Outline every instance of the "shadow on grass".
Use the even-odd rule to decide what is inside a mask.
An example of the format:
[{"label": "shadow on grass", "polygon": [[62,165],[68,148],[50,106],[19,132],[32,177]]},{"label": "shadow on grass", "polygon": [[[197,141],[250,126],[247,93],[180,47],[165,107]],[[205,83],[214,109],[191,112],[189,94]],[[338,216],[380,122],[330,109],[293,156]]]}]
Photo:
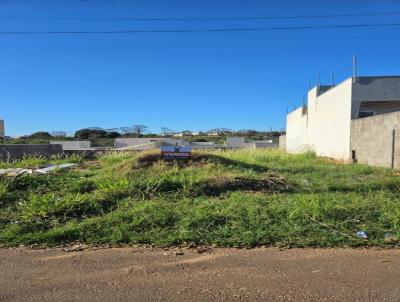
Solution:
[{"label": "shadow on grass", "polygon": [[241,191],[256,192],[273,193],[294,192],[295,188],[295,185],[282,178],[278,176],[269,176],[262,179],[258,179],[243,177],[237,177],[230,179],[228,178],[210,179],[201,183],[197,184],[196,188],[192,191],[195,196],[208,196],[215,197],[228,192]]},{"label": "shadow on grass", "polygon": [[332,184],[328,186],[325,190],[316,190],[316,192],[322,191],[324,192],[328,191],[329,192],[340,192],[344,193],[357,192],[362,192],[381,191],[385,191],[393,193],[400,193],[400,181],[394,181],[392,182],[371,182],[350,184],[346,183],[342,183]]}]

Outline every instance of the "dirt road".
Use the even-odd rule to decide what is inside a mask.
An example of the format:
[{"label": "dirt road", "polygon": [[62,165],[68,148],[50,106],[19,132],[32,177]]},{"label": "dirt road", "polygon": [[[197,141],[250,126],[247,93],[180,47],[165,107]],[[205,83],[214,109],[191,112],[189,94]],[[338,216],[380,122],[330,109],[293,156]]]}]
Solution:
[{"label": "dirt road", "polygon": [[157,250],[134,248],[91,249],[78,252],[65,252],[59,249],[50,250],[0,249],[0,301],[205,301],[400,301],[400,250],[304,249],[293,249],[282,251],[271,248],[263,248],[248,250],[226,249],[216,249],[200,254],[192,250],[184,250],[184,255],[175,255],[173,250]]}]

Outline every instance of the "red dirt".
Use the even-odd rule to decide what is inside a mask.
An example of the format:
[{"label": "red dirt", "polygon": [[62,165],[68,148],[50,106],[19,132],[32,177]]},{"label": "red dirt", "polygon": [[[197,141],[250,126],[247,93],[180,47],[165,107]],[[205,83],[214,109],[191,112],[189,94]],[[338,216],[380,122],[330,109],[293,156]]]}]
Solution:
[{"label": "red dirt", "polygon": [[400,295],[400,254],[400,250],[352,249],[293,249],[282,251],[272,248],[262,248],[246,250],[226,249],[218,249],[200,254],[193,250],[184,250],[184,255],[176,255],[172,249],[167,251],[138,248],[91,249],[78,252],[65,252],[59,249],[48,250],[0,249],[0,301],[193,301],[400,301]]}]

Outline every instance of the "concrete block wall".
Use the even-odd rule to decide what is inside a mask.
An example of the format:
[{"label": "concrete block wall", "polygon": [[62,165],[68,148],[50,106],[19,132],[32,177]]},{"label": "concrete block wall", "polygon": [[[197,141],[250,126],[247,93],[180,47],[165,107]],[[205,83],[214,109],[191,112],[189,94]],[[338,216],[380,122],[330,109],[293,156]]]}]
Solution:
[{"label": "concrete block wall", "polygon": [[278,148],[278,144],[273,142],[267,141],[254,141],[255,147],[256,148]]},{"label": "concrete block wall", "polygon": [[0,146],[0,160],[6,161],[11,160],[20,159],[27,156],[42,156],[46,157],[58,154],[62,154],[63,150],[61,145],[41,144],[22,144],[8,145],[4,144]]},{"label": "concrete block wall", "polygon": [[[394,112],[396,113],[391,113],[353,120],[351,124],[351,150],[355,152],[355,156],[358,163],[362,163],[375,166],[392,167],[392,157],[394,154],[394,168],[400,169],[400,112]],[[393,129],[395,132],[394,153],[393,151]]]},{"label": "concrete block wall", "polygon": [[178,144],[179,145],[183,145],[184,141],[181,139],[161,138],[116,138],[114,142],[114,147],[117,148],[122,148],[132,146],[141,145],[150,143],[155,142],[161,142],[165,144],[174,145]]},{"label": "concrete block wall", "polygon": [[126,150],[137,151],[141,151],[152,150],[160,148],[163,145],[161,141],[157,141],[153,142],[149,142],[141,144],[134,145],[130,145],[123,147],[116,148],[119,150]]},{"label": "concrete block wall", "polygon": [[245,138],[243,137],[227,137],[226,144],[227,148],[244,148],[245,144]]},{"label": "concrete block wall", "polygon": [[63,150],[67,151],[71,151],[85,149],[90,149],[91,147],[91,142],[89,141],[50,141],[50,144],[55,144],[62,145]]},{"label": "concrete block wall", "polygon": [[213,142],[190,142],[189,145],[193,149],[213,149],[217,148],[217,145]]},{"label": "concrete block wall", "polygon": [[255,149],[256,147],[255,143],[253,142],[247,142],[245,141],[245,137],[227,137],[226,146],[229,149]]}]

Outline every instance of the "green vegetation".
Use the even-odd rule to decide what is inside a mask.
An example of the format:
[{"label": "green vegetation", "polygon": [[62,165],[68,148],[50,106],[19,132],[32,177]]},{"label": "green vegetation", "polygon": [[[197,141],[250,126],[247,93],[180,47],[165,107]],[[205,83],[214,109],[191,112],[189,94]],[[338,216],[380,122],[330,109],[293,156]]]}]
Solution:
[{"label": "green vegetation", "polygon": [[[53,163],[70,162],[79,162],[78,168],[45,175],[27,175],[14,178],[0,176],[0,244],[7,245],[30,244],[45,244],[52,245],[75,241],[97,244],[110,243],[154,244],[158,246],[188,244],[215,244],[221,246],[251,246],[266,245],[289,246],[381,246],[395,243],[385,241],[385,232],[400,236],[400,176],[392,170],[361,165],[347,165],[316,157],[311,153],[299,155],[289,155],[277,150],[257,150],[196,153],[192,161],[172,162],[163,162],[156,153],[110,153],[102,155],[95,161],[86,161],[77,157],[51,159]],[[19,162],[0,164],[0,168],[13,167],[35,167],[50,163],[44,159],[31,158]],[[369,238],[365,240],[356,237],[356,231],[367,231]]]}]

